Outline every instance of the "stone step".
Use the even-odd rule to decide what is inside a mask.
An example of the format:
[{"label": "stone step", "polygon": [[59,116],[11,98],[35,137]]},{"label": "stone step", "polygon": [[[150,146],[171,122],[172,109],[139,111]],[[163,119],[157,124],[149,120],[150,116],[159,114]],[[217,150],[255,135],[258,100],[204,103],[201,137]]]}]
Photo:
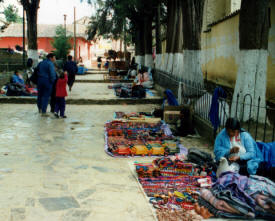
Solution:
[{"label": "stone step", "polygon": [[108,74],[109,72],[105,70],[99,71],[101,70],[89,70],[87,71],[86,71],[84,75],[91,74]]},{"label": "stone step", "polygon": [[74,81],[77,83],[133,83],[133,80],[96,80],[82,79],[78,79]]},{"label": "stone step", "polygon": [[[156,98],[135,99],[129,98],[125,98],[105,99],[75,99],[69,98],[66,100],[66,104],[85,105],[97,105],[95,104],[105,105],[134,104],[161,104],[163,100],[163,99],[158,97]],[[36,104],[36,97],[14,97],[0,96],[0,103],[5,104],[9,104],[7,103],[14,104]]]}]

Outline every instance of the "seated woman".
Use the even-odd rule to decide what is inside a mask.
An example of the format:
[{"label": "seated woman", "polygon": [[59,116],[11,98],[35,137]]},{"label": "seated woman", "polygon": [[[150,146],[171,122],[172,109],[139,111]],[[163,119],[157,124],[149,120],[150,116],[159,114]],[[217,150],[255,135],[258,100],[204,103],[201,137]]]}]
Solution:
[{"label": "seated woman", "polygon": [[20,85],[20,86],[25,87],[25,83],[23,78],[21,74],[18,74],[20,73],[16,70],[14,73],[14,75],[12,77],[12,83],[14,83]]},{"label": "seated woman", "polygon": [[148,89],[153,87],[153,81],[150,67],[147,72],[140,70],[139,71],[137,76],[135,80],[136,84],[138,85],[142,85],[143,87]]},{"label": "seated woman", "polygon": [[237,119],[229,118],[226,122],[225,128],[220,132],[216,138],[214,148],[214,152],[216,161],[219,162],[222,157],[227,158],[231,163],[235,163],[239,164],[240,168],[239,173],[243,175],[255,175],[259,166],[260,162],[262,161],[263,157],[256,143],[249,133],[241,129],[240,123]]}]

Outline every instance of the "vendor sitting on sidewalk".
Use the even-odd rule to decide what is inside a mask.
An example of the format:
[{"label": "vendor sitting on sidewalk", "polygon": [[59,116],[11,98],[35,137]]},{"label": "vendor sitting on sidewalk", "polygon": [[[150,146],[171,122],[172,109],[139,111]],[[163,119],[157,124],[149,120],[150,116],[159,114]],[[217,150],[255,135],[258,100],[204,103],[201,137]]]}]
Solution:
[{"label": "vendor sitting on sidewalk", "polygon": [[149,68],[147,72],[140,70],[139,71],[139,72],[135,80],[136,84],[138,85],[142,85],[143,87],[148,89],[153,87],[153,81],[151,72],[151,68],[150,70]]},{"label": "vendor sitting on sidewalk", "polygon": [[244,131],[241,127],[238,120],[233,118],[229,118],[226,122],[225,128],[220,132],[216,138],[214,148],[214,152],[217,163],[223,157],[227,158],[231,163],[237,163],[240,167],[239,173],[243,175],[255,175],[259,166],[259,165],[263,158],[261,153],[256,143],[249,133]]},{"label": "vendor sitting on sidewalk", "polygon": [[25,83],[23,78],[21,74],[18,74],[20,73],[16,70],[13,75],[12,78],[12,83],[18,84],[19,85],[25,87]]}]

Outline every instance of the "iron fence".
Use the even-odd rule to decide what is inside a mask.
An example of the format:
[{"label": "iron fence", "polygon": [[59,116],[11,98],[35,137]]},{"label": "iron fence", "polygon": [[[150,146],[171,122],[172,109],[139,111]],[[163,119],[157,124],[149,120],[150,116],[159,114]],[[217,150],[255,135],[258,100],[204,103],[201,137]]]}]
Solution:
[{"label": "iron fence", "polygon": [[[228,93],[227,99],[219,98],[218,101],[219,110],[218,112],[220,125],[216,132],[212,126],[214,134],[215,134],[224,128],[227,118],[234,117],[239,119],[243,128],[253,136],[255,140],[260,140],[264,142],[273,142],[275,138],[275,108],[267,105],[268,104],[262,105],[262,98],[260,97],[255,101],[251,94],[246,94],[241,98],[240,94],[237,95],[235,100],[232,99],[233,95]],[[181,103],[190,104],[194,107],[194,114],[205,120],[211,125],[209,114],[214,90],[209,91],[205,90],[204,85],[186,80],[173,75],[170,73],[156,69],[155,68],[153,73],[154,81],[162,87],[171,89],[176,96],[181,99]],[[177,96],[179,92],[182,96]]]},{"label": "iron fence", "polygon": [[[242,100],[240,98],[240,94],[237,94],[236,102],[232,99],[227,99],[219,98],[218,101],[219,110],[218,113],[220,125],[216,131],[213,129],[214,136],[218,132],[224,128],[227,118],[234,117],[238,119],[241,123],[242,127],[247,131],[253,136],[255,140],[260,140],[264,142],[273,142],[275,137],[275,108],[271,107],[266,104],[263,107],[262,102],[260,96],[253,104],[253,97],[249,94],[244,95]],[[201,97],[193,101],[195,114],[206,121],[211,124],[210,118],[209,114],[212,102],[213,92],[205,92]]]}]

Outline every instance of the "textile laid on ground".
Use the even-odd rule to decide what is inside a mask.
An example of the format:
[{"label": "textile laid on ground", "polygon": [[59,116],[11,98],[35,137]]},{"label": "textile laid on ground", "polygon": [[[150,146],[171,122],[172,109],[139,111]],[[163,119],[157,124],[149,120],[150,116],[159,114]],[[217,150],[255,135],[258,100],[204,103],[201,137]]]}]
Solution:
[{"label": "textile laid on ground", "polygon": [[109,155],[114,156],[146,156],[157,155],[161,156],[166,155],[172,155],[180,152],[185,150],[173,136],[168,126],[156,118],[149,118],[133,117],[128,119],[111,121],[105,124],[105,150]]},{"label": "textile laid on ground", "polygon": [[251,219],[258,218],[262,219],[275,220],[275,184],[270,180],[264,177],[253,175],[247,177],[231,171],[222,173],[218,179],[211,179],[212,173],[209,169],[211,165],[212,158],[205,153],[192,149],[187,154],[193,153],[197,158],[199,155],[201,159],[210,157],[210,166],[205,161],[203,170],[201,170],[202,164],[191,163],[185,160],[193,159],[190,156],[179,154],[175,156],[158,158],[151,163],[135,162],[136,172],[140,183],[145,193],[149,197],[149,201],[157,211],[157,218],[160,220],[188,220],[195,211],[198,215],[192,219],[208,218],[213,216],[218,218],[237,219]]},{"label": "textile laid on ground", "polygon": [[210,176],[199,175],[197,169],[201,166],[186,162],[187,151],[186,155],[180,154],[175,156],[158,158],[151,163],[143,163],[135,162],[136,172],[138,176],[138,180],[147,196],[149,197],[149,201],[157,211],[157,216],[158,220],[200,220],[203,218],[207,219],[213,215],[204,207],[200,207],[197,203],[199,195],[199,191],[202,187],[207,188],[211,187],[212,182]]},{"label": "textile laid on ground", "polygon": [[200,204],[207,207],[211,213],[213,213],[216,217],[233,218],[241,218],[246,219],[257,218],[261,218],[275,220],[275,184],[270,180],[264,177],[253,175],[247,177],[234,172],[224,172],[213,185],[210,190],[201,189],[201,195],[199,201]]}]

